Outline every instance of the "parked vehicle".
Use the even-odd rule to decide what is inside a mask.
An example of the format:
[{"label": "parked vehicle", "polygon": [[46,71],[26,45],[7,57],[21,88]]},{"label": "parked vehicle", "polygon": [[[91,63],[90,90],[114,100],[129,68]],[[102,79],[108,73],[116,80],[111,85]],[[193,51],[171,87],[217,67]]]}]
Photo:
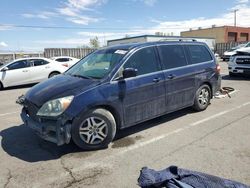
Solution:
[{"label": "parked vehicle", "polygon": [[70,142],[71,138],[80,148],[88,150],[106,147],[113,140],[117,130],[132,126],[159,116],[191,106],[198,111],[205,110],[208,106],[212,97],[220,89],[221,78],[219,73],[220,69],[213,54],[205,43],[176,41],[177,42],[159,42],[121,45],[104,48],[96,51],[84,58],[63,74],[48,80],[37,85],[32,88],[22,97],[18,100],[23,106],[21,116],[24,123],[33,129],[44,139],[61,145]]},{"label": "parked vehicle", "polygon": [[59,56],[55,57],[50,58],[55,61],[59,62],[66,67],[70,67],[72,66],[80,60],[80,59],[75,58],[67,56]]},{"label": "parked vehicle", "polygon": [[241,51],[240,52],[236,52],[238,53],[232,56],[231,57],[228,63],[229,76],[234,77],[232,76],[243,75],[250,75],[250,53]]},{"label": "parked vehicle", "polygon": [[68,69],[67,68],[61,65],[59,65],[55,62],[49,59],[44,58],[40,58],[36,57],[38,58],[26,58],[18,59],[10,63],[4,65],[0,67],[0,89],[7,87],[27,84],[36,83],[43,81],[51,77],[62,73],[66,71]]},{"label": "parked vehicle", "polygon": [[231,56],[236,54],[238,50],[243,49],[244,51],[244,48],[249,48],[250,46],[250,42],[242,44],[241,44],[235,47],[234,47],[227,51],[225,51],[222,57],[223,61],[229,61],[229,60]]}]

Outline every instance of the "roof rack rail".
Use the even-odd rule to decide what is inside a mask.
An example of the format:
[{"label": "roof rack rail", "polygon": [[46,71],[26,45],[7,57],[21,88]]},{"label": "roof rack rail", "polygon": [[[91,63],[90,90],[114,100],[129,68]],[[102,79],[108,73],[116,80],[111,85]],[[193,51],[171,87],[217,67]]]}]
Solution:
[{"label": "roof rack rail", "polygon": [[179,42],[186,41],[197,42],[197,40],[195,39],[183,39],[179,38],[181,39],[161,39],[158,41],[181,41]]}]

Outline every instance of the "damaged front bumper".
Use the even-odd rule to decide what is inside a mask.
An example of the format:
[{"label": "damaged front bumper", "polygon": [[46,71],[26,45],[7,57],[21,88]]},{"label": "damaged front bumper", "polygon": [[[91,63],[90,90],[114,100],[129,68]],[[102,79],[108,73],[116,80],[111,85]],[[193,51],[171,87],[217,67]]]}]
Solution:
[{"label": "damaged front bumper", "polygon": [[55,120],[51,120],[43,118],[38,118],[38,121],[31,118],[28,112],[24,106],[21,113],[21,117],[25,125],[26,125],[32,129],[43,139],[57,144],[58,146],[69,143],[71,139],[71,123],[70,118],[65,117],[61,117]]}]

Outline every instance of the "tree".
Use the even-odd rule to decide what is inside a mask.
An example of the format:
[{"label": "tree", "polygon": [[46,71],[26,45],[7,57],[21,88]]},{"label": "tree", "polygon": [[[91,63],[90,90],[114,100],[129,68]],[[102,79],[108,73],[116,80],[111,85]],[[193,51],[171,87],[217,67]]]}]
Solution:
[{"label": "tree", "polygon": [[94,38],[90,39],[90,47],[95,48],[96,49],[100,47],[100,43],[98,37],[97,36]]}]

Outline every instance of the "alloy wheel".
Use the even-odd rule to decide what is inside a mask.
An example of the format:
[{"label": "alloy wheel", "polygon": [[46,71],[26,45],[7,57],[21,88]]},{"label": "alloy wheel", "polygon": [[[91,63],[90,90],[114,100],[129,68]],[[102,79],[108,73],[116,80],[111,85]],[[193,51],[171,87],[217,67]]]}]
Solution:
[{"label": "alloy wheel", "polygon": [[209,93],[209,92],[207,88],[204,88],[200,91],[198,100],[199,102],[202,106],[206,106],[207,105],[209,101],[209,96],[210,98]]},{"label": "alloy wheel", "polygon": [[79,133],[80,137],[85,143],[93,145],[98,144],[99,144],[104,141],[108,134],[108,127],[106,121],[99,117],[89,117],[82,123],[79,129]]}]

